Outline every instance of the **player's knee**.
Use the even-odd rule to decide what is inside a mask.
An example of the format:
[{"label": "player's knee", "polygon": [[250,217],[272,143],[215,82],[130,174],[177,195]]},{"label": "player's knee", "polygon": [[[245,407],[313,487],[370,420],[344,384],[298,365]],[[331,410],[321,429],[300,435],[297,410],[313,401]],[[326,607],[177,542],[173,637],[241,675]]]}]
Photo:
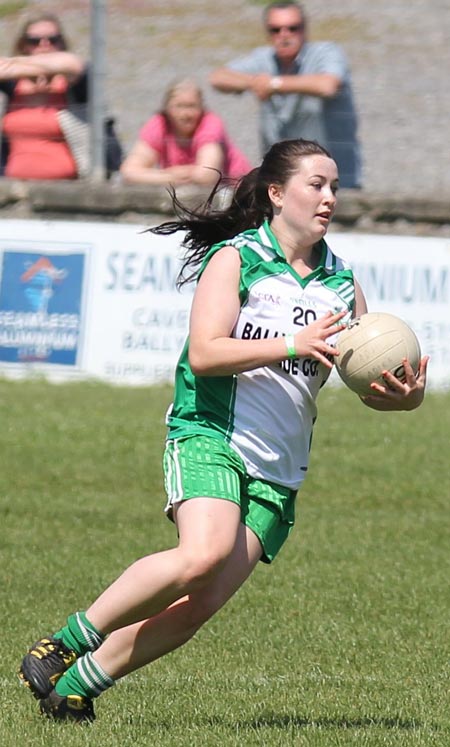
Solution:
[{"label": "player's knee", "polygon": [[202,588],[213,580],[222,569],[228,557],[228,552],[222,552],[216,548],[207,548],[201,549],[197,548],[188,553],[184,554],[183,574],[184,578],[184,584],[189,591],[194,591]]}]

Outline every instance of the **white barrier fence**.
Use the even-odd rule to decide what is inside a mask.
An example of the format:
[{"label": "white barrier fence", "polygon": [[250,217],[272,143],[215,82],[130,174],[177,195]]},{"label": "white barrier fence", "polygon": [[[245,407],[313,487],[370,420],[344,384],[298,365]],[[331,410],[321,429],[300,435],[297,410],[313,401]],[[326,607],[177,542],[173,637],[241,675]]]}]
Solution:
[{"label": "white barrier fence", "polygon": [[[192,289],[179,292],[174,288],[179,266],[179,236],[157,237],[136,225],[99,223],[24,221],[6,220],[0,226],[0,374],[18,377],[37,372],[55,381],[88,376],[118,384],[143,385],[172,380],[177,359],[186,336]],[[418,337],[423,351],[431,356],[429,381],[434,388],[450,387],[450,239],[330,233],[327,240],[333,250],[350,261],[364,290],[370,310],[386,311],[398,315],[411,325]]]}]

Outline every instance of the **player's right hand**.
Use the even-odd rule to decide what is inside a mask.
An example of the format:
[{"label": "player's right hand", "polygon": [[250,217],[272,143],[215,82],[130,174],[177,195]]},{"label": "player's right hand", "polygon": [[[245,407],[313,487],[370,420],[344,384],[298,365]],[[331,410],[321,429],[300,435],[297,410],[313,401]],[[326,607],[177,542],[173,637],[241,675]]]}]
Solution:
[{"label": "player's right hand", "polygon": [[313,357],[319,361],[328,368],[332,368],[334,362],[328,358],[333,358],[339,353],[336,347],[328,342],[328,338],[341,332],[347,325],[341,321],[348,313],[346,310],[335,314],[328,312],[322,317],[304,327],[301,331],[297,332],[294,336],[296,352],[303,357]]}]

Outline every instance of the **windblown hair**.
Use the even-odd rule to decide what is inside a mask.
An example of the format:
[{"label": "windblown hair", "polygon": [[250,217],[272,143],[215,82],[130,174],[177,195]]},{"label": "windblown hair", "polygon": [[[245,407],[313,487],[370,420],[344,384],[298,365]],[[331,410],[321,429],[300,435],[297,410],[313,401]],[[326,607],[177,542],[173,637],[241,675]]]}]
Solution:
[{"label": "windblown hair", "polygon": [[232,238],[245,230],[258,228],[265,219],[271,220],[273,216],[272,204],[268,194],[269,186],[274,184],[283,187],[298,169],[300,159],[311,155],[321,155],[332,158],[329,152],[315,141],[297,139],[278,142],[272,146],[265,156],[260,166],[252,170],[237,182],[229,205],[223,209],[214,209],[213,203],[218,191],[227,182],[220,177],[205,203],[197,209],[191,209],[181,204],[173,189],[171,193],[176,220],[166,222],[147,230],[158,235],[166,235],[184,231],[185,235],[182,245],[185,250],[182,266],[177,281],[178,287],[195,279],[200,265],[212,245]]},{"label": "windblown hair", "polygon": [[66,35],[65,35],[60,21],[58,17],[51,13],[39,13],[27,17],[26,21],[23,23],[13,44],[12,53],[13,56],[19,56],[27,53],[26,39],[30,26],[42,22],[50,22],[54,24],[57,29],[57,33],[61,36],[61,42],[59,46],[60,50],[65,51],[69,49],[69,46]]}]

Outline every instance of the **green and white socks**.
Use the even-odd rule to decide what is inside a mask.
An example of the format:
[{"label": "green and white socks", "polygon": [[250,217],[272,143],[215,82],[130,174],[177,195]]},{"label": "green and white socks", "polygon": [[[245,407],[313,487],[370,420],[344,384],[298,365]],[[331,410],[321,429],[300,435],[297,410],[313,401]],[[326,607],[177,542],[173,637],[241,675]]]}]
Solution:
[{"label": "green and white socks", "polygon": [[80,611],[70,615],[67,619],[67,624],[53,635],[56,639],[60,639],[65,646],[76,652],[79,658],[64,674],[58,681],[55,688],[57,693],[63,697],[73,694],[79,695],[89,698],[94,698],[113,685],[114,681],[93,658],[93,652],[99,648],[105,637],[87,618],[85,612]]},{"label": "green and white socks", "polygon": [[77,655],[82,655],[89,651],[95,651],[101,644],[105,638],[87,618],[85,612],[80,611],[70,615],[67,619],[67,624],[53,635],[57,639],[61,639],[63,644],[70,649],[76,652]]},{"label": "green and white socks", "polygon": [[74,694],[90,698],[95,698],[107,689],[114,685],[114,681],[93,658],[93,652],[88,652],[74,663],[57,682],[55,687],[57,694],[63,697]]}]

